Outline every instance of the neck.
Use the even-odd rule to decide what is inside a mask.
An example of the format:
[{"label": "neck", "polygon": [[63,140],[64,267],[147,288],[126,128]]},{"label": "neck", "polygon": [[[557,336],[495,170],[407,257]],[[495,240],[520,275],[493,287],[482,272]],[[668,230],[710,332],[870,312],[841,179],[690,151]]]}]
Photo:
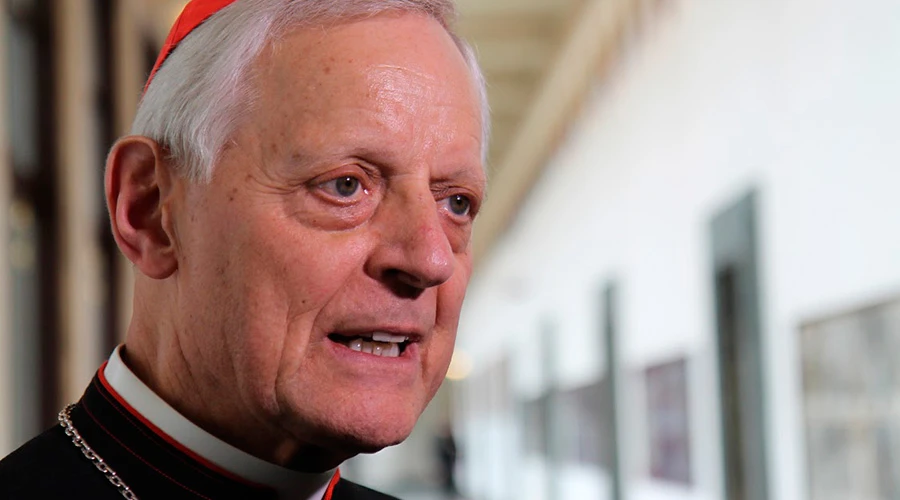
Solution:
[{"label": "neck", "polygon": [[[86,409],[91,408],[95,414],[120,415],[126,418],[119,423],[129,421],[124,413],[130,413],[137,419],[122,428],[132,432],[123,432],[120,438],[127,441],[131,439],[129,447],[153,450],[167,443],[185,455],[189,461],[196,461],[201,468],[205,467],[211,470],[212,476],[202,475],[197,477],[213,477],[217,474],[254,488],[260,487],[273,489],[279,493],[278,498],[318,499],[331,479],[338,477],[333,470],[317,474],[304,473],[276,465],[254,456],[231,445],[209,433],[176,411],[139,379],[123,361],[124,345],[115,351],[98,376],[98,383],[91,385],[82,402]],[[119,411],[100,411],[103,404],[115,404],[114,400],[123,406]],[[143,431],[136,429],[135,425],[138,421],[149,429]],[[97,391],[104,387],[110,393],[103,398]],[[161,457],[172,459],[171,449]],[[107,422],[108,429],[115,427],[115,422]],[[192,475],[180,475],[181,479],[187,480]],[[220,493],[211,498],[231,495]],[[149,438],[154,433],[161,439]],[[244,497],[255,497],[255,495],[238,495]]]},{"label": "neck", "polygon": [[[165,321],[157,321],[152,329],[143,327],[136,313],[125,340],[127,350],[123,349],[123,360],[135,375],[156,394],[179,413],[198,426],[223,441],[265,461],[301,472],[318,473],[333,469],[356,453],[341,451],[334,452],[314,444],[306,444],[284,430],[256,417],[256,413],[245,409],[236,391],[237,383],[225,377],[223,373],[216,373],[188,363],[187,359],[199,359],[200,353],[185,352],[192,346],[180,341],[181,335]],[[209,394],[230,396],[209,398]]]}]

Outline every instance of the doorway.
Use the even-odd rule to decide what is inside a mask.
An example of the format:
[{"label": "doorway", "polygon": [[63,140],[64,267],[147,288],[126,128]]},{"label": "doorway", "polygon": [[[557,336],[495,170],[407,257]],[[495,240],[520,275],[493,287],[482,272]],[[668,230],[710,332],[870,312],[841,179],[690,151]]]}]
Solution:
[{"label": "doorway", "polygon": [[765,407],[762,345],[758,280],[756,196],[752,191],[713,218],[711,226],[716,329],[723,452],[725,498],[729,500],[766,500],[768,496],[766,459]]}]

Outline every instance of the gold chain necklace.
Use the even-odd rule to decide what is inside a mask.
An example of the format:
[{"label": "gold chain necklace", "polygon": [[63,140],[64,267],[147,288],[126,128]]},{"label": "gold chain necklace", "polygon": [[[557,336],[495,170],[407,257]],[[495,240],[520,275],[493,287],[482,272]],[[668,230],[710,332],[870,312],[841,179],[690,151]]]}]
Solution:
[{"label": "gold chain necklace", "polygon": [[138,498],[111,467],[86,443],[77,430],[72,422],[70,414],[72,410],[76,405],[72,403],[58,413],[58,418],[59,424],[64,428],[65,434],[71,438],[72,442],[82,453],[98,470],[104,474],[108,481],[114,485],[122,496],[128,499],[136,500]]}]

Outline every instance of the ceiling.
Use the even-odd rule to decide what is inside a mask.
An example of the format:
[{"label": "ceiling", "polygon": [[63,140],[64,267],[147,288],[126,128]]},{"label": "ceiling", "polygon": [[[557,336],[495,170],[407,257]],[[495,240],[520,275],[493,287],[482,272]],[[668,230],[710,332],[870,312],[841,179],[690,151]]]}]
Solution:
[{"label": "ceiling", "polygon": [[504,153],[509,147],[546,74],[552,66],[561,46],[565,41],[584,0],[457,0],[460,13],[456,31],[475,48],[488,84],[488,94],[492,115],[492,139],[488,164],[495,168],[501,164]]}]

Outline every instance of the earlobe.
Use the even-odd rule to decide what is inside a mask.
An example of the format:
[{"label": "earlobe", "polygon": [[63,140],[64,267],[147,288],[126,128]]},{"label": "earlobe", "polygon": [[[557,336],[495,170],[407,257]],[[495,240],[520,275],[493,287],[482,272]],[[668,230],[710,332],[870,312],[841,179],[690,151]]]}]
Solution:
[{"label": "earlobe", "polygon": [[121,251],[143,274],[155,279],[166,279],[177,269],[176,246],[174,236],[167,226],[170,221],[166,202],[172,191],[172,176],[159,145],[148,137],[130,136],[118,140],[108,156],[105,177],[105,193],[113,234]]}]

